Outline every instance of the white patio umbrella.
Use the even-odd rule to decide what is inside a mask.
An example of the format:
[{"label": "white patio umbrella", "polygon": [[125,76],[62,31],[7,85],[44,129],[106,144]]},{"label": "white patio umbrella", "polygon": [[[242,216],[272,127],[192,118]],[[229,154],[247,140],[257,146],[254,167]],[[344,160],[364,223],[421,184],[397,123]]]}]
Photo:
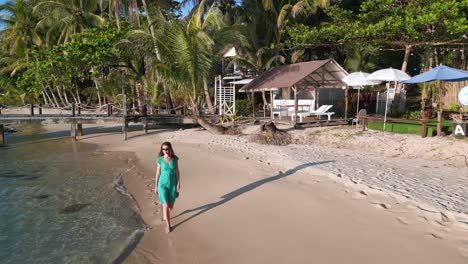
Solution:
[{"label": "white patio umbrella", "polygon": [[[395,87],[397,82],[408,80],[412,77],[401,70],[390,68],[386,69],[384,69],[374,72],[368,76],[367,75],[366,80],[373,81],[386,81],[391,82],[391,81],[395,82]],[[389,89],[387,89],[387,94],[385,110],[384,121],[384,125],[383,130],[385,131],[388,102]]]},{"label": "white patio umbrella", "polygon": [[348,86],[355,87],[358,89],[357,107],[356,112],[356,114],[359,110],[359,106],[360,90],[362,86],[371,85],[377,85],[381,83],[383,81],[374,81],[365,79],[371,74],[363,72],[359,71],[361,72],[355,72],[348,75],[343,78],[342,77],[342,81],[346,83]]}]

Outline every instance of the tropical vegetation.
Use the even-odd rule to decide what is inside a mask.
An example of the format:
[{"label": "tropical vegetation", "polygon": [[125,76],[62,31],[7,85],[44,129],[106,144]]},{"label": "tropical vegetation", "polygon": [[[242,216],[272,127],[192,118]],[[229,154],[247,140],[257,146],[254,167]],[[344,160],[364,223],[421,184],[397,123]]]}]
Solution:
[{"label": "tropical vegetation", "polygon": [[[440,63],[459,68],[466,68],[465,47],[467,43],[468,21],[468,0],[245,0],[241,1],[223,0],[17,0],[0,5],[0,105],[40,103],[56,107],[65,107],[72,103],[101,107],[108,103],[121,106],[124,92],[135,106],[147,105],[151,114],[164,107],[169,111],[184,104],[206,127],[202,113],[216,111],[212,101],[214,76],[221,74],[233,63],[240,65],[241,69],[259,74],[276,65],[318,59],[334,58],[349,71],[372,71],[382,67],[395,67],[414,74]],[[228,61],[221,55],[233,46],[237,49],[237,56]],[[426,106],[438,102],[435,96],[433,101],[422,100]],[[423,96],[429,92],[420,90]]]}]

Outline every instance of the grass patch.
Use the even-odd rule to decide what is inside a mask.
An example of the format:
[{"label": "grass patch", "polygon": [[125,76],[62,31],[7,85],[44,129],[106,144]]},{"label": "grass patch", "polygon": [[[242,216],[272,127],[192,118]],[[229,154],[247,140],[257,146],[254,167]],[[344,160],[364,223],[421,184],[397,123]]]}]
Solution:
[{"label": "grass patch", "polygon": [[[422,135],[422,125],[413,123],[407,123],[403,121],[397,122],[393,121],[391,122],[387,122],[385,129],[385,131],[397,133],[407,134]],[[427,123],[428,132],[427,136],[431,137],[437,135],[437,120],[432,120]],[[442,124],[442,129],[446,134],[450,134],[452,131],[452,120],[444,120]],[[368,129],[379,130],[383,130],[383,122],[372,121],[368,123]]]}]

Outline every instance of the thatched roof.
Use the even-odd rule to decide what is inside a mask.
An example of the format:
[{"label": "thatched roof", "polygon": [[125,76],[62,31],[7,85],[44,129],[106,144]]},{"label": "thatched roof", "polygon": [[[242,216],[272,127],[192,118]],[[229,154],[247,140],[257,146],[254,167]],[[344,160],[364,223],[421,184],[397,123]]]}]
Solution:
[{"label": "thatched roof", "polygon": [[295,85],[301,88],[308,86],[312,86],[318,88],[340,88],[347,85],[340,80],[349,74],[333,59],[329,59],[327,60],[319,60],[293,64],[280,66],[271,69],[257,77],[252,81],[242,87],[239,91],[243,92],[250,91],[272,90],[287,87],[291,87]]}]

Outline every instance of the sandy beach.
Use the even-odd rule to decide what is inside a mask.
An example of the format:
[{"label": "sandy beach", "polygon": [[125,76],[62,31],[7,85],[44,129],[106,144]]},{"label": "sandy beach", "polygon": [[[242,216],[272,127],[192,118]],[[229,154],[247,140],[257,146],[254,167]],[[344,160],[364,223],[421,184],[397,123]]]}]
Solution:
[{"label": "sandy beach", "polygon": [[[415,136],[366,131],[347,127],[315,128],[290,131],[296,143],[286,146],[270,146],[250,142],[250,136],[259,126],[244,126],[244,136],[217,136],[200,129],[156,129],[145,135],[142,131],[130,132],[128,141],[124,141],[120,133],[89,134],[78,139],[83,142],[98,144],[102,150],[136,152],[139,177],[125,177],[124,182],[139,204],[142,216],[149,228],[135,250],[127,258],[126,263],[371,263],[466,263],[468,259],[468,170],[463,157],[468,151],[468,142],[445,138],[423,139]],[[165,141],[171,141],[180,160],[182,190],[172,215],[174,230],[167,236],[164,232],[160,208],[153,193],[154,184],[155,160],[160,144]]]}]

